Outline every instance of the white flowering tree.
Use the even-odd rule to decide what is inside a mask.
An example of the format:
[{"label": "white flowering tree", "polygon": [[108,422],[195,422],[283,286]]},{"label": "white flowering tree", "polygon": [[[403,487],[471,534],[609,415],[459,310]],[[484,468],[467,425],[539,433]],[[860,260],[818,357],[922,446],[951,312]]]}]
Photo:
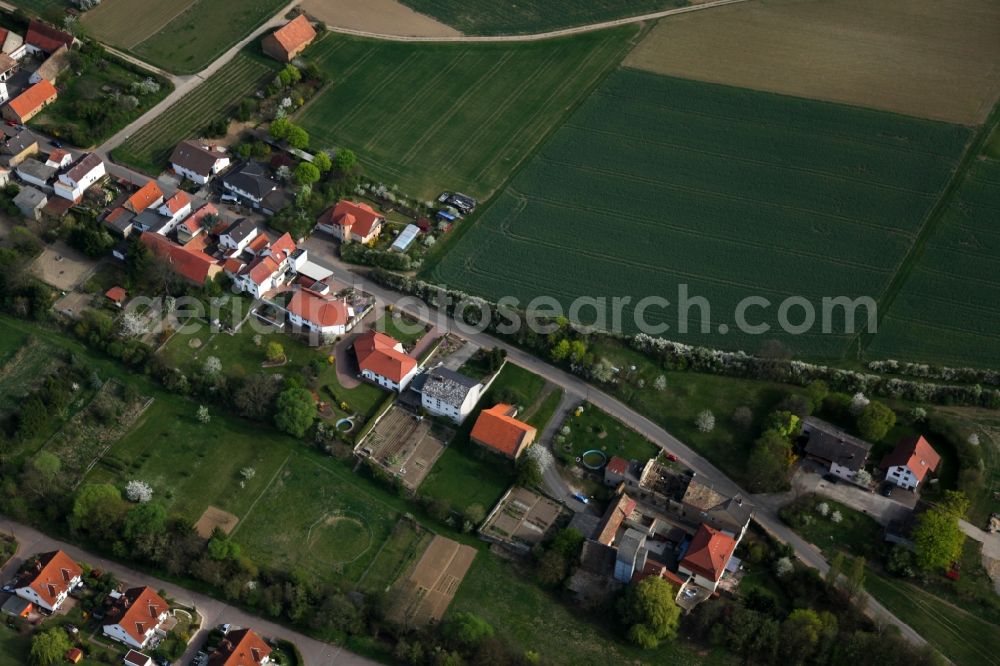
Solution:
[{"label": "white flowering tree", "polygon": [[843,517],[840,511],[836,510],[831,514],[830,518],[833,523],[838,524],[842,522]]},{"label": "white flowering tree", "polygon": [[256,472],[255,468],[251,467],[245,467],[240,472],[242,477],[247,481],[251,480],[255,476]]},{"label": "white flowering tree", "polygon": [[870,487],[872,485],[873,479],[872,475],[866,470],[863,468],[854,473],[854,482],[859,485],[866,487]]},{"label": "white flowering tree", "polygon": [[196,413],[196,417],[199,422],[203,424],[206,424],[210,422],[211,417],[207,406],[201,405],[198,409]]},{"label": "white flowering tree", "polygon": [[870,401],[862,392],[857,392],[852,398],[850,405],[850,411],[852,415],[856,416],[862,413],[867,406],[869,405]]},{"label": "white flowering tree", "polygon": [[119,331],[121,336],[126,337],[138,337],[145,334],[148,330],[147,322],[144,318],[133,312],[124,312],[119,320]]},{"label": "white flowering tree", "polygon": [[780,578],[785,578],[793,572],[794,566],[790,558],[786,556],[780,558],[776,561],[774,566],[775,574]]},{"label": "white flowering tree", "polygon": [[149,484],[140,480],[133,480],[128,482],[126,489],[126,497],[131,501],[139,503],[145,503],[150,501],[153,496],[153,490]]},{"label": "white flowering tree", "polygon": [[821,502],[816,506],[816,510],[821,516],[826,517],[829,513],[830,509],[828,504],[825,502]]},{"label": "white flowering tree", "polygon": [[220,358],[213,356],[209,356],[205,361],[203,368],[205,373],[209,375],[218,375],[222,369],[222,364]]},{"label": "white flowering tree", "polygon": [[980,438],[978,433],[971,433],[967,439],[967,442],[971,445],[976,446],[980,446]]},{"label": "white flowering tree", "polygon": [[700,432],[708,433],[714,430],[715,426],[715,415],[709,410],[704,410],[699,413],[696,419],[696,426]]},{"label": "white flowering tree", "polygon": [[910,413],[912,419],[917,422],[922,422],[926,420],[927,416],[927,411],[922,407],[917,406],[913,408]]},{"label": "white flowering tree", "polygon": [[654,381],[654,388],[658,391],[662,391],[666,390],[667,386],[667,378],[663,375],[659,375]]}]

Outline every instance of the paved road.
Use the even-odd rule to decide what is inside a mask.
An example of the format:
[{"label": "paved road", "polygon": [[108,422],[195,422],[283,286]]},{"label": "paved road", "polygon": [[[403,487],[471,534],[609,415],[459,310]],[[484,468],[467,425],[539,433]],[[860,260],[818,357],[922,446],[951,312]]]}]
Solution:
[{"label": "paved road", "polygon": [[6,581],[26,557],[36,553],[62,549],[75,559],[113,573],[119,579],[133,585],[147,585],[158,590],[165,590],[169,596],[183,604],[195,607],[204,619],[203,625],[205,629],[191,641],[191,647],[180,663],[187,664],[202,642],[209,629],[223,623],[252,628],[266,637],[276,638],[289,641],[297,645],[304,657],[307,666],[376,666],[376,662],[349,652],[342,648],[319,641],[264,619],[252,615],[218,600],[135,571],[117,563],[103,559],[77,547],[50,537],[30,527],[12,521],[0,516],[0,530],[14,536],[19,542],[19,552],[0,574],[0,580]]},{"label": "paved road", "polygon": [[512,35],[471,36],[467,35],[445,36],[408,36],[377,33],[328,25],[329,31],[356,36],[389,41],[418,42],[521,42],[539,41],[568,36],[663,18],[668,16],[744,2],[748,0],[715,0],[706,3],[665,10],[646,14],[539,33]]}]

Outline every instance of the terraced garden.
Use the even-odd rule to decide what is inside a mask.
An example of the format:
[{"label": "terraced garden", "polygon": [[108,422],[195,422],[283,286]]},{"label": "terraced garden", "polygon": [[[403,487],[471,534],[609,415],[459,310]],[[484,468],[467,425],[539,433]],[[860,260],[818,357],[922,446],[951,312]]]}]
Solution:
[{"label": "terraced garden", "polygon": [[277,63],[270,63],[261,57],[242,52],[170,108],[134,133],[120,146],[113,151],[113,158],[117,161],[153,175],[162,171],[173,148],[180,140],[197,136],[201,130],[218,118],[227,116],[231,108],[242,98],[253,93],[264,77],[276,69]]},{"label": "terraced garden", "polygon": [[332,84],[300,111],[295,120],[308,131],[315,148],[348,147],[357,152],[368,173],[417,197],[432,198],[444,189],[457,190],[482,198],[492,193],[587,93],[619,60],[639,29],[628,27],[566,39],[516,44],[427,44],[371,41],[330,34],[305,54],[327,72]]},{"label": "terraced garden", "polygon": [[[632,297],[624,309],[623,330],[636,333],[635,302],[646,296],[666,297],[673,305],[646,309],[646,324],[670,326],[657,332],[686,342],[757,351],[764,340],[778,338],[801,356],[842,357],[855,335],[843,333],[845,313],[836,310],[830,320],[834,334],[823,334],[818,324],[799,336],[778,332],[777,305],[790,296],[806,297],[820,316],[822,297],[881,296],[959,162],[971,132],[965,127],[834,104],[666,77],[623,69],[609,77],[461,237],[434,250],[440,263],[427,265],[425,278],[495,299],[512,294],[524,304],[539,295],[555,296],[565,307],[576,297]],[[765,297],[772,305],[748,310],[747,321],[771,326],[766,336],[737,332],[736,306],[749,296]],[[682,284],[692,296],[704,296],[711,305],[702,331],[702,309],[694,305],[685,314],[676,306]],[[867,311],[860,307],[853,321],[860,329]],[[788,320],[799,324],[802,314],[793,312]]]}]

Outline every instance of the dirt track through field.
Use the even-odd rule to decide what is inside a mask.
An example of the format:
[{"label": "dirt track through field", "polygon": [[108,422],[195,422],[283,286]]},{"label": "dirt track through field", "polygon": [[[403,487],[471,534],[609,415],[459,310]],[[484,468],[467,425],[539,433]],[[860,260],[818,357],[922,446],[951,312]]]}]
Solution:
[{"label": "dirt track through field", "polygon": [[866,0],[775,0],[716,9],[710,15],[693,13],[664,18],[626,59],[624,65],[662,74],[861,106],[961,124],[980,124],[986,119],[1000,91],[1000,4],[990,0],[913,0],[873,3]]}]

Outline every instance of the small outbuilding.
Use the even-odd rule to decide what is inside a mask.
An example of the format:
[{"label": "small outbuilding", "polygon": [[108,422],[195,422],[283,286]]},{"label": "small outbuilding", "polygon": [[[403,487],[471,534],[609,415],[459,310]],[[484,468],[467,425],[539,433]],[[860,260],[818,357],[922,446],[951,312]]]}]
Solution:
[{"label": "small outbuilding", "polygon": [[127,292],[120,286],[114,286],[108,290],[105,294],[106,297],[120,309],[127,299]]},{"label": "small outbuilding", "polygon": [[13,202],[24,216],[30,219],[39,220],[41,217],[41,212],[48,201],[46,195],[39,190],[29,186],[24,186],[15,197]]},{"label": "small outbuilding", "polygon": [[305,15],[299,15],[294,19],[263,38],[261,44],[263,52],[269,56],[282,62],[289,62],[302,52],[316,37],[316,32]]}]

